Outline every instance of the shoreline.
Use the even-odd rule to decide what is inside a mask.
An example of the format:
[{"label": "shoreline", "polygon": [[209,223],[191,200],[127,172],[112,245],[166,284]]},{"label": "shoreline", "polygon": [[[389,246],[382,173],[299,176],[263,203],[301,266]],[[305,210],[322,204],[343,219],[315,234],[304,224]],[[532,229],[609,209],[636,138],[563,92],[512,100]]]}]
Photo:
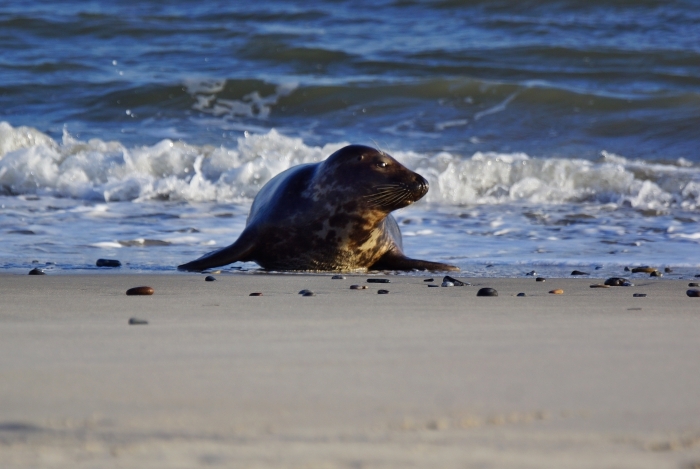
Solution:
[{"label": "shoreline", "polygon": [[[215,275],[217,282],[205,282],[202,274],[80,274],[33,276],[2,273],[0,279],[0,464],[4,467],[197,467],[215,464],[234,467],[564,467],[683,468],[700,461],[700,374],[694,372],[700,359],[700,298],[686,297],[689,280],[634,278],[635,287],[589,288],[600,279],[469,278],[455,275],[473,286],[428,288],[423,276],[370,275],[390,279],[390,284],[366,283],[367,275],[345,274],[345,280],[332,280],[330,274]],[[152,296],[128,297],[126,289],[146,285],[155,288]],[[476,297],[481,287],[496,288],[499,297]],[[148,325],[128,325],[131,317],[147,320]],[[368,285],[368,290],[350,290],[350,284]],[[311,289],[317,296],[301,297],[301,289]],[[547,293],[560,287],[564,294]]]}]

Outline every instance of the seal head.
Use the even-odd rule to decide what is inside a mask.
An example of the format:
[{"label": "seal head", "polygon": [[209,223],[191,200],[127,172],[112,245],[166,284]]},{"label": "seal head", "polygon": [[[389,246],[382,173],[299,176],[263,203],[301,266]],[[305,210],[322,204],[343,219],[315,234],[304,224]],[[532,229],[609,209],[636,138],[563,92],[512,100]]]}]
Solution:
[{"label": "seal head", "polygon": [[366,146],[350,145],[339,150],[320,163],[300,165],[289,169],[271,179],[260,191],[253,202],[245,229],[236,242],[225,248],[178,267],[179,270],[199,271],[237,261],[253,261],[268,270],[344,271],[382,270],[459,270],[451,265],[411,259],[403,254],[401,232],[390,212],[409,205],[424,196],[428,190],[428,182],[420,175],[407,169],[388,154]]}]

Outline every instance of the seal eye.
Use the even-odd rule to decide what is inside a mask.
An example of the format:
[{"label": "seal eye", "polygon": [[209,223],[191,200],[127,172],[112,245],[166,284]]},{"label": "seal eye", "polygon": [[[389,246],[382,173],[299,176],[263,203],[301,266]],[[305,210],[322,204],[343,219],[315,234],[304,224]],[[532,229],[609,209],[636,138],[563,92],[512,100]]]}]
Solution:
[{"label": "seal eye", "polygon": [[380,168],[385,168],[389,166],[390,165],[386,162],[382,162],[378,162],[377,161],[376,166]]}]

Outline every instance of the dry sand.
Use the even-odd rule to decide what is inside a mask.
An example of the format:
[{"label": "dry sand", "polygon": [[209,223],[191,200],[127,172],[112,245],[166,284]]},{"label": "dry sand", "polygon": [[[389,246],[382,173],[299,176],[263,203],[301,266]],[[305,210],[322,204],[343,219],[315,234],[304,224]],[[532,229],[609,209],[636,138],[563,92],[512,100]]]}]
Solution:
[{"label": "dry sand", "polygon": [[[700,468],[700,298],[687,298],[688,281],[638,278],[635,287],[588,288],[596,279],[471,279],[474,287],[428,288],[422,277],[392,276],[389,285],[369,284],[369,290],[349,290],[351,283],[365,284],[366,276],[350,276],[345,280],[331,280],[329,275],[217,275],[217,282],[205,282],[203,275],[57,275],[35,276],[2,274],[0,278],[0,468],[183,468],[206,467],[269,468]],[[124,291],[139,284],[153,286],[155,294],[149,297],[127,297]],[[499,297],[475,297],[480,286],[497,288]],[[150,321],[148,325],[127,325],[132,316]],[[307,287],[318,295],[304,298],[296,292]],[[553,288],[563,288],[564,295],[548,294]],[[390,289],[389,295],[377,295],[379,288]],[[643,291],[647,298],[631,297]],[[263,297],[248,297],[257,290]]]}]

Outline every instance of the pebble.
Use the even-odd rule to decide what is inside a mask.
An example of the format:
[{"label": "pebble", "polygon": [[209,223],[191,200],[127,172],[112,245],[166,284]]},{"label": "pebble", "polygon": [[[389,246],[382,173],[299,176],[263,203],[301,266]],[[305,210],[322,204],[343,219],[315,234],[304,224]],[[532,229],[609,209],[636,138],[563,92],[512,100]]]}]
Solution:
[{"label": "pebble", "polygon": [[587,272],[579,271],[580,270],[575,270],[571,272],[571,275],[574,276],[587,275],[591,275]]},{"label": "pebble", "polygon": [[515,296],[520,297],[526,297],[526,294],[522,292],[520,293],[519,293]]},{"label": "pebble", "polygon": [[252,292],[254,293],[250,293],[249,296],[262,296],[264,295],[260,292]]},{"label": "pebble", "polygon": [[612,277],[605,280],[604,284],[610,286],[621,286],[625,283],[629,283],[628,279],[616,277]]},{"label": "pebble", "polygon": [[128,324],[131,325],[147,325],[149,321],[133,317],[129,319]]},{"label": "pebble", "polygon": [[118,260],[110,259],[98,259],[96,262],[96,266],[99,267],[119,267],[123,264]]},{"label": "pebble", "polygon": [[455,285],[454,283],[445,281],[446,282],[442,282],[441,286],[444,287],[454,287]]},{"label": "pebble", "polygon": [[658,271],[654,271],[650,273],[650,277],[661,277],[664,275],[660,272]]},{"label": "pebble", "polygon": [[696,282],[692,282],[687,285],[690,287],[699,287],[700,285],[700,284]]},{"label": "pebble", "polygon": [[210,275],[210,276],[205,277],[205,281],[210,282],[212,282],[218,280],[214,277]]},{"label": "pebble", "polygon": [[443,282],[449,282],[454,284],[454,286],[469,286],[472,284],[463,282],[450,276],[446,276],[443,278]]},{"label": "pebble", "polygon": [[429,284],[428,287],[432,287],[439,288],[439,286],[434,284]]},{"label": "pebble", "polygon": [[545,278],[541,277],[537,277],[536,280],[538,282],[545,282],[546,280]]},{"label": "pebble", "polygon": [[692,289],[686,291],[686,293],[688,297],[700,297],[700,290]]},{"label": "pebble", "polygon": [[422,281],[427,282],[432,282],[435,280],[432,278],[427,278],[429,279],[425,279]]},{"label": "pebble", "polygon": [[589,288],[610,288],[610,286],[609,285],[599,284],[593,284],[589,286],[591,287]]},{"label": "pebble", "polygon": [[560,295],[564,293],[563,289],[555,289],[548,292],[551,294],[555,294]]},{"label": "pebble", "polygon": [[298,294],[303,295],[307,293],[310,293],[311,291],[307,289],[303,289],[299,291]]},{"label": "pebble", "polygon": [[45,272],[42,270],[38,268],[33,268],[35,269],[30,270],[28,274],[29,275],[45,275]]},{"label": "pebble", "polygon": [[352,285],[351,284],[350,289],[357,290],[367,289],[369,288],[365,285]]},{"label": "pebble", "polygon": [[632,273],[651,273],[657,271],[657,269],[649,266],[642,266],[640,267],[636,267],[632,269],[631,270]]},{"label": "pebble", "polygon": [[634,292],[633,297],[645,297],[648,295],[644,293],[635,293]]},{"label": "pebble", "polygon": [[369,283],[390,283],[390,280],[388,279],[376,278],[371,278],[366,280]]},{"label": "pebble", "polygon": [[390,292],[387,290],[381,289],[376,293],[381,294],[387,294]]},{"label": "pebble", "polygon": [[482,288],[478,291],[476,296],[485,296],[483,297],[490,296],[498,296],[498,292],[495,289],[487,287],[483,287],[485,288]]},{"label": "pebble", "polygon": [[338,280],[342,280],[346,279],[346,277],[342,275],[334,275],[330,278],[333,279]]},{"label": "pebble", "polygon": [[312,296],[316,296],[315,292],[309,291],[308,290],[303,293],[302,292],[302,296],[307,297]]},{"label": "pebble", "polygon": [[131,296],[153,295],[155,290],[151,287],[147,286],[139,286],[141,287],[137,287],[131,288],[126,291],[126,295]]}]

